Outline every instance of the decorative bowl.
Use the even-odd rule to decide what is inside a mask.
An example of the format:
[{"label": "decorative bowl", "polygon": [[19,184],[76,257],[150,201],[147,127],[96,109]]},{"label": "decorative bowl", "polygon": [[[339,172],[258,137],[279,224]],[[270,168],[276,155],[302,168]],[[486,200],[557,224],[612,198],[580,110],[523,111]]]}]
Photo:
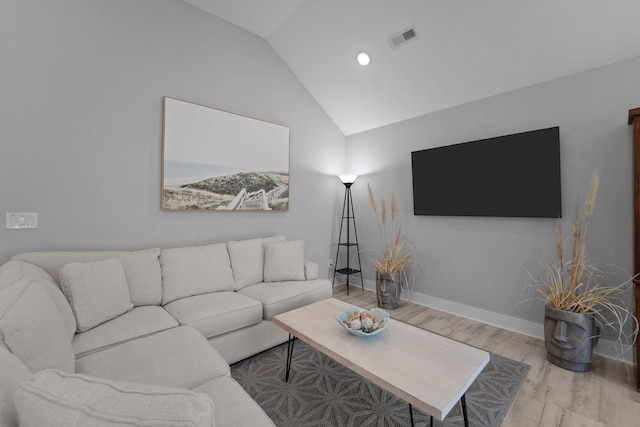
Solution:
[{"label": "decorative bowl", "polygon": [[386,329],[389,323],[389,314],[385,311],[378,308],[374,308],[367,310],[361,309],[357,307],[351,307],[341,313],[334,314],[340,325],[352,334],[358,336],[374,336]]}]

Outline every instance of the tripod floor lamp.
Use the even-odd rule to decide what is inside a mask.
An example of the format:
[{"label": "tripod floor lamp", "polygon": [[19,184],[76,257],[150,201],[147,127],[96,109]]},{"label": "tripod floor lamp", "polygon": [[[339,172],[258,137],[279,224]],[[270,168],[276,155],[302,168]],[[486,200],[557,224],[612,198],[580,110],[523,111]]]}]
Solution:
[{"label": "tripod floor lamp", "polygon": [[[342,212],[336,258],[336,267],[339,261],[339,257],[341,248],[346,248],[346,267],[334,269],[333,284],[335,285],[336,274],[339,273],[346,276],[346,281],[347,295],[349,295],[349,285],[350,275],[359,274],[361,283],[362,290],[364,290],[360,253],[358,243],[353,204],[351,194],[351,187],[358,175],[350,174],[342,174],[338,176],[345,186],[345,193]],[[351,267],[351,254],[354,249],[356,253],[358,262],[357,269]],[[343,230],[346,221],[346,232],[343,239]],[[351,238],[353,233],[353,241]]]}]

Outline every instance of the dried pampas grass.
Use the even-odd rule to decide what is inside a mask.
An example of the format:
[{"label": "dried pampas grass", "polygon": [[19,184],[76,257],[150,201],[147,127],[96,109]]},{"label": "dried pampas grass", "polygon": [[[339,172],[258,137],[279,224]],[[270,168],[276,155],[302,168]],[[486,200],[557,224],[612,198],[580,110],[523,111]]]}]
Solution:
[{"label": "dried pampas grass", "polygon": [[385,199],[381,198],[379,212],[371,186],[368,184],[368,193],[370,203],[376,215],[377,222],[382,244],[382,257],[372,260],[378,272],[391,274],[396,273],[400,273],[404,274],[406,267],[415,262],[415,254],[402,237],[401,232],[401,227],[398,226],[396,232],[397,200],[394,192],[392,193],[391,204],[389,211],[391,218],[387,222],[387,207]]},{"label": "dried pampas grass", "polygon": [[562,230],[560,224],[555,229],[555,247],[558,264],[546,264],[544,277],[536,278],[530,274],[535,288],[542,296],[545,303],[554,309],[572,312],[592,314],[604,327],[612,327],[618,334],[618,341],[627,336],[623,331],[624,325],[630,321],[634,324],[633,337],[634,341],[638,328],[638,321],[624,304],[623,298],[628,292],[632,278],[617,286],[609,286],[605,284],[611,282],[611,278],[599,268],[587,262],[585,258],[586,244],[586,235],[591,217],[596,205],[596,195],[600,184],[598,172],[594,171],[591,178],[590,190],[583,208],[584,214],[578,209],[572,221],[571,246],[571,259],[565,262],[563,258],[563,247]]}]

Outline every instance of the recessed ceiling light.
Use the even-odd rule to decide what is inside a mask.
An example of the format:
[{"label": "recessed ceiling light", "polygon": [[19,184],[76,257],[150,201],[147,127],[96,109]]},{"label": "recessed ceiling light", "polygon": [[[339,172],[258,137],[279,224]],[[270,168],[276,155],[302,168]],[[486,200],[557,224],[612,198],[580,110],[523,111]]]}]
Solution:
[{"label": "recessed ceiling light", "polygon": [[360,65],[365,66],[369,65],[371,60],[369,54],[365,52],[361,52],[357,54],[357,61]]}]

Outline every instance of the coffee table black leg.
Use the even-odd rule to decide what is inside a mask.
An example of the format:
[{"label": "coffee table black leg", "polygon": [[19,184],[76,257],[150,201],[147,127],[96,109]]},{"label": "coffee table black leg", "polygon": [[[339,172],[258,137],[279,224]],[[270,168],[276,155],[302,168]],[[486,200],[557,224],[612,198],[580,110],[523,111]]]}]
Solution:
[{"label": "coffee table black leg", "polygon": [[289,333],[289,337],[287,349],[286,373],[285,378],[288,383],[290,371],[292,358],[294,343],[295,338],[296,337]]},{"label": "coffee table black leg", "polygon": [[464,393],[461,398],[462,411],[463,413],[464,423],[465,427],[469,427],[469,423],[467,411],[466,396]]},{"label": "coffee table black leg", "polygon": [[409,404],[409,410],[411,426],[414,427],[414,420],[413,415],[412,406],[413,405]]},{"label": "coffee table black leg", "polygon": [[[412,406],[413,405],[409,404],[409,409],[411,426],[413,427],[414,425],[414,420],[413,415]],[[430,416],[430,427],[433,427],[433,416]]]},{"label": "coffee table black leg", "polygon": [[[467,409],[466,400],[466,396],[465,394],[461,397],[461,401],[464,423],[465,427],[469,427],[469,423]],[[414,420],[413,415],[412,406],[413,405],[409,404],[409,409],[411,426],[413,427],[414,425]],[[433,416],[430,416],[430,427],[433,427]]]}]

